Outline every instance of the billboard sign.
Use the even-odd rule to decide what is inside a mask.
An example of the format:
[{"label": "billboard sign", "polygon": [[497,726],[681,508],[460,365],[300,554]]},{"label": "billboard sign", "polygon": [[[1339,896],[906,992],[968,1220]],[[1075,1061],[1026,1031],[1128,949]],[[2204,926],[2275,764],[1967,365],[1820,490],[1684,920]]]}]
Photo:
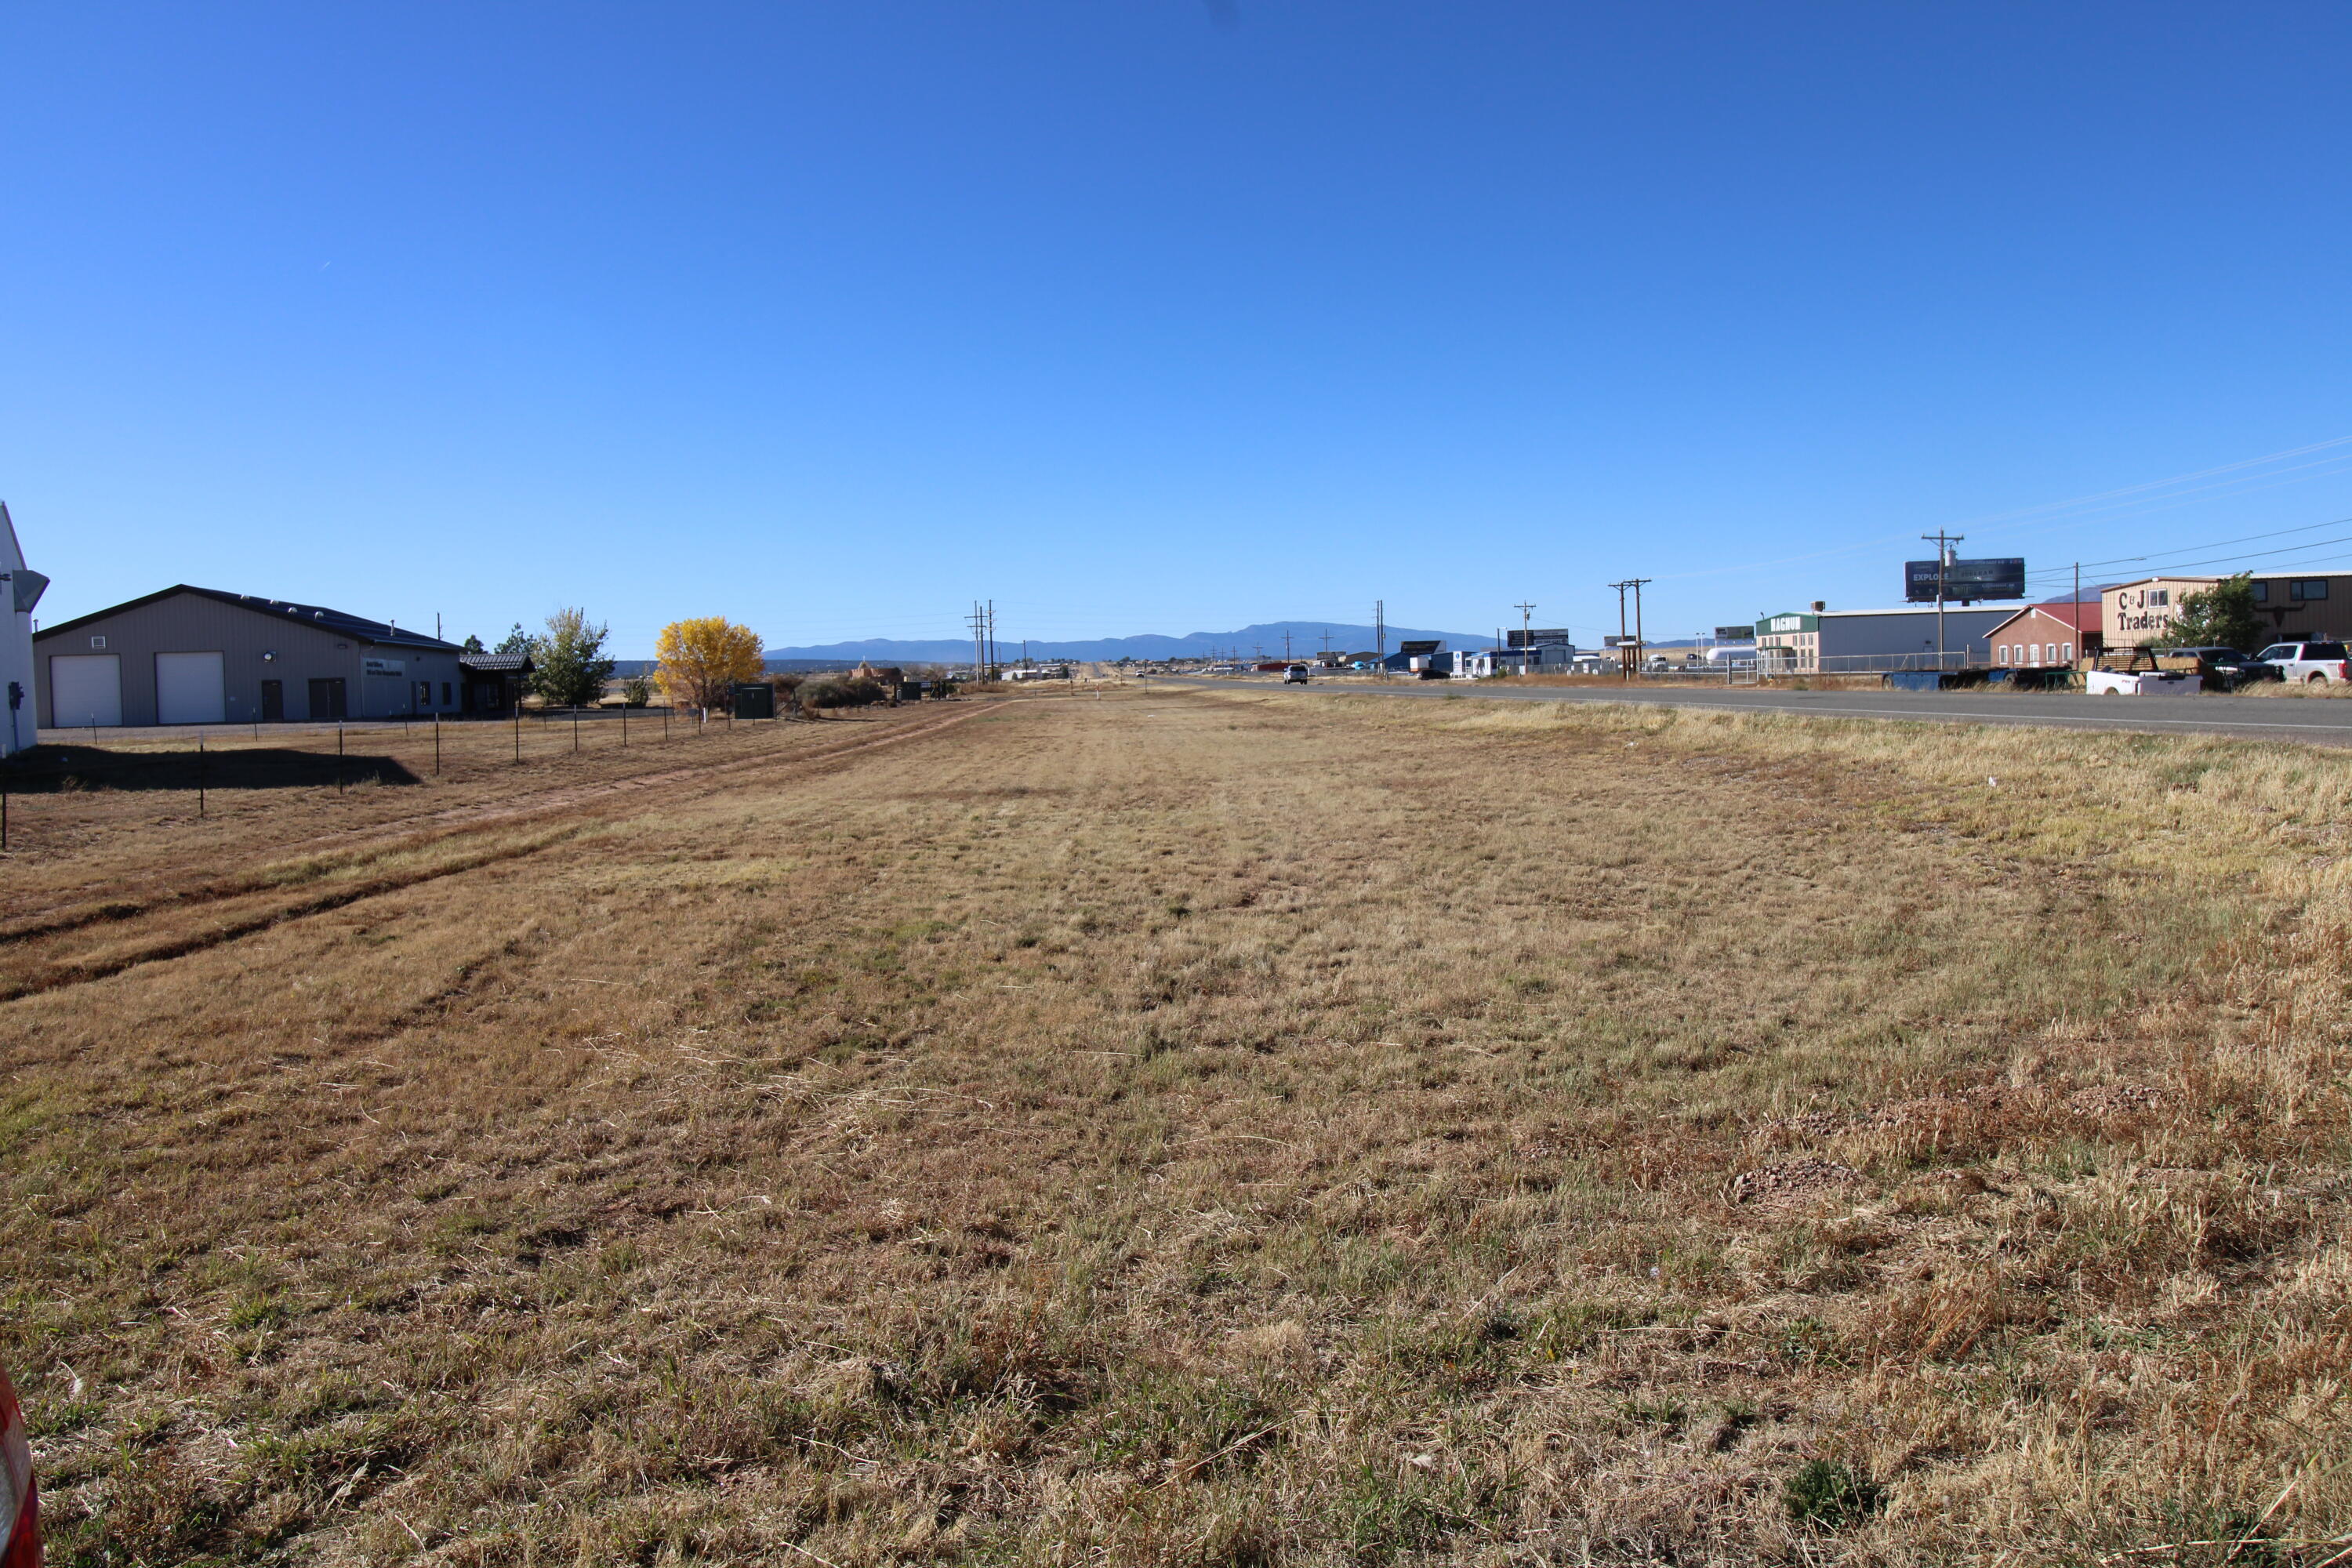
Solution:
[{"label": "billboard sign", "polygon": [[1571,646],[1570,633],[1567,628],[1537,628],[1530,630],[1507,630],[1506,647],[1516,649],[1536,647]]},{"label": "billboard sign", "polygon": [[[1940,566],[1942,587],[1940,596],[1946,603],[2025,598],[2025,563],[2022,558],[1958,559]],[[1937,602],[1939,563],[1933,559],[1906,563],[1906,598],[1912,603]]]},{"label": "billboard sign", "polygon": [[1751,625],[1718,626],[1714,630],[1714,637],[1718,640],[1751,640],[1755,635],[1755,627]]},{"label": "billboard sign", "polygon": [[1638,646],[1640,639],[1633,635],[1604,635],[1603,641],[1604,645],[1612,647],[1630,647]]}]

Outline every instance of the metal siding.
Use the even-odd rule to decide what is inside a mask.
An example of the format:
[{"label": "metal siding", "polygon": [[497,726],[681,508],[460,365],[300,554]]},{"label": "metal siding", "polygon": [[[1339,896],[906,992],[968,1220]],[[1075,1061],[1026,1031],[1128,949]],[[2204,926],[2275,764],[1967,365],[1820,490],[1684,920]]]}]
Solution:
[{"label": "metal siding", "polygon": [[[100,651],[121,655],[123,721],[126,726],[156,724],[155,653],[219,651],[224,655],[226,718],[229,722],[257,722],[260,714],[260,683],[265,678],[284,681],[287,721],[308,721],[308,681],[314,678],[342,677],[352,716],[398,716],[409,711],[403,680],[361,677],[362,659],[372,653],[405,661],[411,668],[407,679],[425,679],[422,667],[432,666],[436,702],[441,679],[457,681],[457,654],[371,645],[255,605],[236,605],[196,594],[181,594],[55,634],[37,637],[39,722],[52,728],[55,721],[47,686],[47,656]],[[393,688],[377,704],[362,709],[362,694],[369,686]],[[88,639],[94,635],[108,638],[104,650],[91,650]],[[277,656],[265,663],[264,651]]]},{"label": "metal siding", "polygon": [[[1935,653],[1937,647],[1937,616],[1928,614],[1826,615],[1820,617],[1820,654],[1824,658]],[[1963,653],[1972,659],[1990,646],[1987,633],[2018,613],[2011,608],[1946,610],[1944,645],[1947,652]]]}]

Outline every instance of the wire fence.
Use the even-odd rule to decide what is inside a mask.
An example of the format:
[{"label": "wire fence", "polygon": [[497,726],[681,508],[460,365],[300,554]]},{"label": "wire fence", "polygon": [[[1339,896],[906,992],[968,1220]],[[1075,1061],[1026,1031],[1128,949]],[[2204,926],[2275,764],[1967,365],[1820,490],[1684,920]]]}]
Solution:
[{"label": "wire fence", "polygon": [[336,793],[480,779],[595,752],[667,747],[764,733],[807,721],[789,718],[737,720],[725,712],[650,709],[530,710],[500,719],[427,718],[311,724],[190,726],[165,731],[111,729],[45,730],[39,744],[0,762],[0,849],[6,849],[27,805],[45,798],[162,795],[200,820],[215,813],[221,795],[275,791]]}]

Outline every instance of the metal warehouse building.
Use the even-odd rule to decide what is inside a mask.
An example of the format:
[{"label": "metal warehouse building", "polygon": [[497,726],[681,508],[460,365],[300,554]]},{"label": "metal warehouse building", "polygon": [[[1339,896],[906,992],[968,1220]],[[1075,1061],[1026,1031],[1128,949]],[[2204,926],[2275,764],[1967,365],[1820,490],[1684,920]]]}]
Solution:
[{"label": "metal warehouse building", "polygon": [[1828,673],[1948,668],[1990,662],[1990,632],[2017,614],[2016,608],[1943,607],[1940,660],[1938,655],[1937,609],[1934,605],[1832,612],[1817,603],[1811,611],[1764,616],[1756,623],[1759,665],[1765,673]]},{"label": "metal warehouse building", "polygon": [[457,645],[330,609],[182,584],[43,629],[33,637],[39,721],[45,727],[266,722],[414,716],[465,711],[471,697]]}]

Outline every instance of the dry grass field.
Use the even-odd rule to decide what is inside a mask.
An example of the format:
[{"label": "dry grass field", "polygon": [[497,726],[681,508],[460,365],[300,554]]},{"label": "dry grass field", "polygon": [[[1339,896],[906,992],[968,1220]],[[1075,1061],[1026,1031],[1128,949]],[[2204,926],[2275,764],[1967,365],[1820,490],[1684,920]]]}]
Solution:
[{"label": "dry grass field", "polygon": [[207,820],[100,794],[35,803],[0,908],[0,1350],[30,1407],[58,1563],[2352,1563],[2352,1276],[2346,1243],[2349,762],[2285,745],[1602,708],[1139,691],[902,712],[426,784],[218,797]]}]

